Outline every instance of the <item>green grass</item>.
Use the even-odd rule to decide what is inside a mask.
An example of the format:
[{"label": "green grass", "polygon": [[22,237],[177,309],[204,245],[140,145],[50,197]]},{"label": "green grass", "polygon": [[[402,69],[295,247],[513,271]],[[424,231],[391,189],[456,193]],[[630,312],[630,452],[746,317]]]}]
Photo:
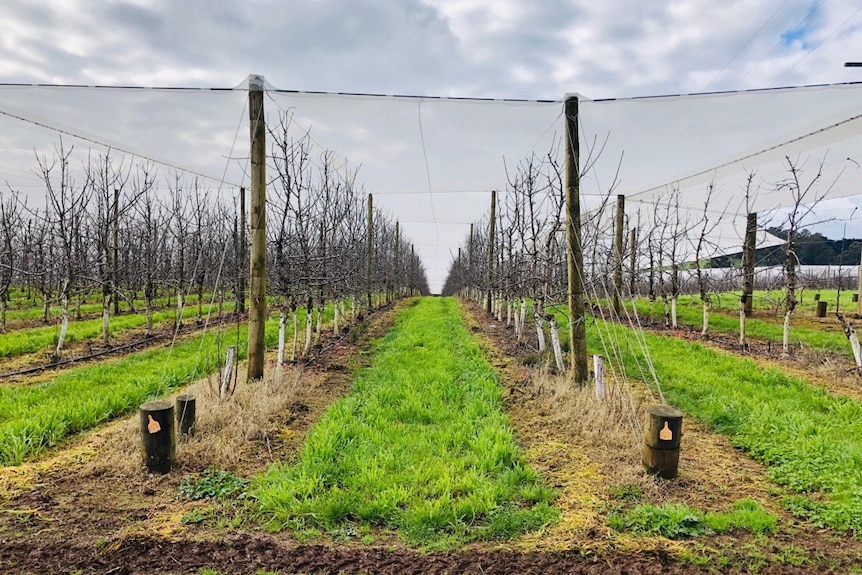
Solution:
[{"label": "green grass", "polygon": [[[203,337],[178,343],[172,349],[154,348],[129,356],[71,370],[46,383],[26,386],[0,386],[0,465],[15,465],[56,445],[66,437],[96,426],[116,416],[130,412],[149,399],[161,396],[214,370],[226,347],[234,343],[235,334],[225,337],[219,343],[217,334],[210,333]],[[238,354],[244,355],[246,336],[242,327]]]},{"label": "green grass", "polygon": [[[158,347],[91,365],[68,370],[48,382],[34,385],[0,385],[0,465],[17,465],[26,459],[36,457],[72,435],[90,429],[115,417],[132,412],[147,400],[163,396],[215,370],[224,357],[227,346],[237,344],[239,360],[246,356],[247,326],[243,324],[237,330],[232,328],[220,334],[212,330],[204,336],[181,341],[170,348]],[[266,347],[276,346],[278,337],[278,317],[274,315],[266,324]],[[324,321],[331,320],[333,311],[331,303],[324,311]],[[305,313],[298,316],[298,328],[303,331],[305,324]],[[292,322],[288,322],[286,333],[292,336]]]},{"label": "green grass", "polygon": [[[817,524],[840,530],[852,530],[858,538],[862,534],[862,403],[846,398],[833,396],[801,379],[789,376],[776,369],[761,367],[752,361],[700,345],[669,337],[645,334],[646,343],[667,401],[707,424],[715,431],[730,436],[735,444],[768,466],[768,475],[777,482],[800,494],[786,501],[787,508]],[[588,347],[601,354],[597,326],[620,342],[625,369],[629,377],[642,378],[643,351],[632,343],[632,333],[624,327],[595,322],[588,331]],[[822,496],[807,497],[810,492]]]},{"label": "green grass", "polygon": [[361,533],[371,527],[397,531],[407,542],[442,547],[474,540],[505,540],[553,521],[558,514],[548,503],[555,497],[521,456],[501,408],[501,393],[495,375],[460,319],[456,301],[450,298],[425,298],[401,312],[392,331],[378,345],[371,367],[357,374],[351,394],[334,404],[309,432],[295,464],[277,464],[254,481],[250,490],[273,529],[289,528],[299,532],[325,530],[333,534]]},{"label": "green grass", "polygon": [[[809,292],[805,294],[802,304],[797,307],[790,329],[791,342],[795,344],[801,341],[815,350],[832,352],[852,357],[852,352],[844,334],[834,317],[836,290],[820,290],[822,299],[829,303],[832,320],[822,327],[801,327],[794,324],[794,317],[797,322],[805,313],[811,318],[814,314],[815,304],[813,295]],[[710,311],[709,332],[739,337],[738,297],[728,293],[713,295],[713,306]],[[746,333],[748,337],[780,343],[783,338],[783,315],[775,319],[762,318],[747,318],[746,323]],[[682,324],[691,325],[699,329],[702,325],[702,305],[698,296],[686,295],[679,298],[677,310],[678,321]],[[638,314],[642,317],[649,317],[649,301],[642,298],[636,301]],[[851,292],[842,291],[841,298],[843,311],[851,311],[856,308],[851,306]],[[776,292],[757,292],[755,296],[755,302],[762,301],[767,297],[774,298],[779,297]],[[654,307],[654,316],[660,316],[662,308],[660,300]],[[761,306],[761,312],[766,310]]]},{"label": "green grass", "polygon": [[[59,324],[49,326],[23,329],[0,334],[0,357],[11,357],[53,348],[56,344],[60,330]],[[102,318],[70,322],[66,337],[67,342],[101,339],[102,333]],[[109,333],[114,336],[124,331],[141,327],[147,323],[144,313],[111,317],[109,321]],[[176,318],[174,309],[155,312],[153,316],[153,323],[172,322]],[[190,318],[197,315],[197,306],[187,306],[183,310],[183,318]],[[213,317],[218,309],[216,304],[204,304],[203,309],[204,315],[211,309]],[[222,307],[224,313],[233,310],[234,302],[225,302]]]},{"label": "green grass", "polygon": [[775,533],[779,517],[764,510],[758,502],[747,498],[735,502],[731,510],[726,512],[702,512],[683,505],[665,504],[659,507],[649,504],[641,504],[626,510],[611,513],[608,518],[608,525],[618,531],[627,531],[640,535],[658,535],[671,539],[680,539],[724,533],[734,530],[744,530],[756,534]]}]

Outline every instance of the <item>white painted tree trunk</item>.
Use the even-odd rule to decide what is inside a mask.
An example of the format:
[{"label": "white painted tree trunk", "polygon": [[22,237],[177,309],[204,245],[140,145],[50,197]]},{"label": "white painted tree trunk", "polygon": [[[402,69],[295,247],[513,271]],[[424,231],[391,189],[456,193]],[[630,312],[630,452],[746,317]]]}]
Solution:
[{"label": "white painted tree trunk", "polygon": [[6,324],[7,304],[6,295],[4,294],[0,299],[0,326],[5,328]]},{"label": "white painted tree trunk", "polygon": [[278,348],[277,355],[277,366],[280,370],[284,364],[285,348],[286,324],[286,310],[282,309],[280,313],[279,322]]},{"label": "white painted tree trunk", "polygon": [[709,303],[705,301],[703,303],[703,308],[702,329],[701,336],[705,338],[709,336]]},{"label": "white painted tree trunk", "polygon": [[671,301],[671,327],[675,329],[678,327],[677,307],[678,297],[676,296],[672,296]]},{"label": "white painted tree trunk", "polygon": [[522,299],[520,309],[520,320],[518,332],[518,341],[522,339],[526,320],[527,304],[526,299]]},{"label": "white painted tree trunk", "polygon": [[536,315],[535,320],[537,335],[539,352],[544,352],[546,348],[546,342],[544,330],[544,321],[541,315]]},{"label": "white painted tree trunk", "polygon": [[511,300],[507,300],[506,303],[506,323],[507,327],[512,325],[512,304]]},{"label": "white painted tree trunk", "polygon": [[333,319],[333,332],[334,336],[338,337],[340,333],[339,322],[339,302],[335,300],[333,307],[334,318]]},{"label": "white painted tree trunk", "polygon": [[54,356],[55,361],[59,361],[61,357],[61,353],[65,342],[69,324],[69,317],[68,306],[69,304],[68,297],[64,295],[61,299],[61,327]]},{"label": "white painted tree trunk", "polygon": [[233,367],[236,350],[236,346],[229,346],[227,350],[227,354],[224,371],[222,375],[222,379],[220,389],[220,397],[222,398],[226,397],[230,384],[231,376],[233,372]]},{"label": "white painted tree trunk", "polygon": [[850,331],[849,338],[855,361],[857,367],[862,368],[862,348],[860,347],[860,343],[857,332],[854,327],[850,327]]},{"label": "white painted tree trunk", "polygon": [[318,305],[317,312],[316,330],[314,339],[316,344],[320,344],[322,335],[322,326],[324,310],[324,306],[322,303]]},{"label": "white painted tree trunk", "polygon": [[306,324],[306,336],[305,343],[303,351],[303,357],[309,353],[312,343],[312,338],[313,322],[314,318],[313,315],[314,310],[313,306],[307,307]]},{"label": "white painted tree trunk", "polygon": [[562,374],[565,373],[565,365],[563,361],[557,321],[552,314],[549,319],[550,330],[552,343],[552,347],[554,352],[555,360],[558,373]]},{"label": "white painted tree trunk", "polygon": [[604,372],[603,357],[597,354],[593,356],[595,379],[595,391],[597,399],[605,399],[606,395],[606,390],[604,378]]},{"label": "white painted tree trunk", "polygon": [[746,339],[746,317],[744,309],[744,305],[741,302],[739,312],[739,324],[740,328],[739,333],[739,342],[740,346],[744,346]]},{"label": "white painted tree trunk", "polygon": [[183,321],[183,294],[178,292],[177,297],[176,319],[175,323],[176,329],[181,328]]},{"label": "white painted tree trunk", "polygon": [[102,330],[103,342],[106,347],[108,346],[110,341],[109,324],[110,311],[111,301],[110,296],[103,297],[102,322]]},{"label": "white painted tree trunk", "polygon": [[298,311],[294,308],[292,312],[293,320],[293,337],[291,357],[291,361],[296,362],[298,343]]},{"label": "white painted tree trunk", "polygon": [[789,331],[790,327],[791,311],[787,311],[785,314],[783,326],[783,354],[789,354],[789,346],[790,336]]}]

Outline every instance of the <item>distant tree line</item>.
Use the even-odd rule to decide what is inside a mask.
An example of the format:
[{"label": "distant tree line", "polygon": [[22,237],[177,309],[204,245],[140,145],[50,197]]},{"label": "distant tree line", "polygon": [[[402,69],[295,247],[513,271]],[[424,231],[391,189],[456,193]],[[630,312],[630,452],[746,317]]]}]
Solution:
[{"label": "distant tree line", "polygon": [[[858,238],[830,239],[818,232],[803,229],[797,233],[795,250],[800,265],[808,265],[837,266],[841,265],[850,266],[859,265],[862,252],[862,239]],[[756,250],[756,261],[758,266],[774,266],[783,265],[786,257],[785,249],[782,245]],[[721,268],[738,267],[741,260],[741,253],[712,258],[711,267]],[[786,240],[789,231],[779,227],[771,227],[766,230],[773,235]]]}]

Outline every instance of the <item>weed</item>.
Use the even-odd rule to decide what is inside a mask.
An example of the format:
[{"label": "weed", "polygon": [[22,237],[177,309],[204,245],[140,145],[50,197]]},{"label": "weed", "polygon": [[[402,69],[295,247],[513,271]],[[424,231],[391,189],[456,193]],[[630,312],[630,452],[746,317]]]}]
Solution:
[{"label": "weed", "polygon": [[210,467],[198,476],[186,475],[181,481],[178,491],[178,496],[196,500],[204,498],[224,498],[239,493],[238,497],[242,498],[245,493],[245,488],[249,482],[248,480],[237,476],[229,472],[220,470]]}]

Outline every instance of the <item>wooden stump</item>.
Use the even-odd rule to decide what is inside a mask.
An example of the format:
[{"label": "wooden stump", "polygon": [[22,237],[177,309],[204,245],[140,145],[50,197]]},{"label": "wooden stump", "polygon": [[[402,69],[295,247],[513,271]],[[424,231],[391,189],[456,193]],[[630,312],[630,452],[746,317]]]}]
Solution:
[{"label": "wooden stump", "polygon": [[646,414],[644,430],[643,463],[647,473],[658,476],[664,479],[672,479],[678,476],[678,464],[683,413],[677,409],[669,406],[651,406],[646,409]]},{"label": "wooden stump", "polygon": [[854,293],[852,296],[852,302],[854,303],[858,303],[859,299],[859,293]]},{"label": "wooden stump", "polygon": [[139,406],[144,462],[149,472],[168,473],[175,459],[174,412],[174,407],[169,401],[150,401]]},{"label": "wooden stump", "polygon": [[190,437],[194,435],[195,429],[196,407],[196,400],[194,395],[180,395],[176,397],[176,419],[179,436],[180,441],[186,441]]},{"label": "wooden stump", "polygon": [[827,307],[827,302],[823,301],[818,301],[817,305],[817,309],[816,313],[818,318],[822,318],[826,317]]}]

